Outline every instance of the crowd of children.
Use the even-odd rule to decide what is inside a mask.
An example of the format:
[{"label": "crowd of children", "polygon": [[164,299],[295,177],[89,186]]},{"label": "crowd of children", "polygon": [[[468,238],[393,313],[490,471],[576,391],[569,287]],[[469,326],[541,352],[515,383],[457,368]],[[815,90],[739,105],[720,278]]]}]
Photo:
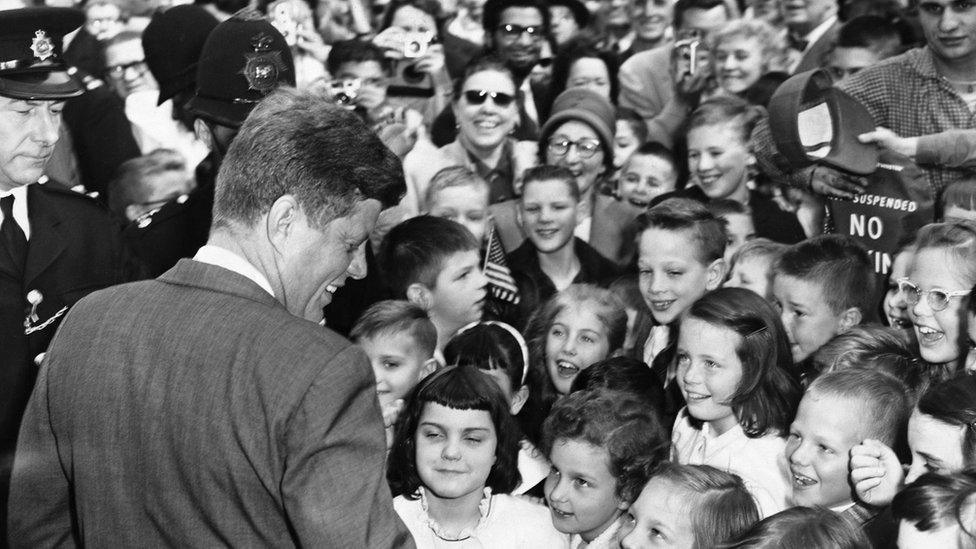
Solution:
[{"label": "crowd of children", "polygon": [[[976,227],[965,220],[928,224],[895,256],[889,286],[878,291],[868,253],[850,238],[830,233],[789,244],[749,236],[729,255],[731,224],[722,217],[755,210],[719,209],[669,188],[670,156],[646,145],[621,166],[622,196],[636,209],[632,276],[575,236],[581,198],[578,180],[566,167],[544,166],[526,171],[517,210],[528,238],[508,259],[522,301],[503,318],[484,308],[494,283],[483,268],[492,229],[483,179],[460,167],[440,171],[425,194],[428,213],[395,226],[384,238],[377,263],[396,300],[378,302],[363,314],[351,334],[370,357],[390,437],[388,472],[397,511],[421,547],[972,547],[976,540],[976,327]],[[663,180],[647,174],[646,165],[657,165]]]}]

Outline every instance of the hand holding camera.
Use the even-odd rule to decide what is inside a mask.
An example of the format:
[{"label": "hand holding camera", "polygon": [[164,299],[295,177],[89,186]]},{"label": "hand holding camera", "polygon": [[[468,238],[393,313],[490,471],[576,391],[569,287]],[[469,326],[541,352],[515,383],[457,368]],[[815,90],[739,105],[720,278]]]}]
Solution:
[{"label": "hand holding camera", "polygon": [[680,100],[690,103],[695,104],[711,76],[711,58],[710,53],[706,48],[703,37],[698,30],[680,32],[675,43],[671,59],[671,65],[676,97]]}]

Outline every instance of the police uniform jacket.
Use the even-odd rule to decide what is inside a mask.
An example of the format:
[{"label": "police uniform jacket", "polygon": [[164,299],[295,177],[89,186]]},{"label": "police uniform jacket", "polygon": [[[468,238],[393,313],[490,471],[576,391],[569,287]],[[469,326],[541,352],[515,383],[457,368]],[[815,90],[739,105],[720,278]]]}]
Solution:
[{"label": "police uniform jacket", "polygon": [[[136,273],[123,246],[119,226],[103,206],[87,196],[60,188],[53,184],[32,184],[27,187],[27,202],[30,233],[26,266],[22,278],[6,253],[0,253],[0,504],[5,502],[10,469],[21,417],[31,392],[38,367],[38,358],[47,348],[66,310],[87,293],[133,278]],[[28,303],[28,295],[37,307]]]}]

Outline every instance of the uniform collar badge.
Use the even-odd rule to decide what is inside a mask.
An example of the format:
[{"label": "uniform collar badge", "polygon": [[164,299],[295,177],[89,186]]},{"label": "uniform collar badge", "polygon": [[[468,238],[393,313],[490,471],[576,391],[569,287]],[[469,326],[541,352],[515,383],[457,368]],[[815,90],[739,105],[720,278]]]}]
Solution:
[{"label": "uniform collar badge", "polygon": [[37,30],[32,40],[32,43],[30,47],[35,57],[40,61],[44,61],[54,56],[54,43],[44,30]]}]

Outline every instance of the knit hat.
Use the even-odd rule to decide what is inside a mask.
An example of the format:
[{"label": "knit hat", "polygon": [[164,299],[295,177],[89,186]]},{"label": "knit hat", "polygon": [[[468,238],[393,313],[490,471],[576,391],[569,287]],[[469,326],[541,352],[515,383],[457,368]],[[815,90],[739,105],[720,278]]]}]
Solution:
[{"label": "knit hat", "polygon": [[183,91],[193,92],[196,84],[196,69],[205,41],[218,22],[208,11],[197,5],[180,5],[155,14],[143,33],[142,41],[146,64],[159,86],[159,105]]},{"label": "knit hat", "polygon": [[295,83],[295,69],[291,51],[281,33],[266,19],[257,12],[241,11],[219,25],[211,32],[204,45],[197,68],[196,81],[196,94],[187,104],[188,111],[202,118],[230,127],[239,128],[256,104],[282,85],[294,87]]},{"label": "knit hat", "polygon": [[608,100],[592,90],[582,87],[574,87],[566,90],[557,96],[553,104],[550,116],[543,126],[540,133],[540,152],[544,150],[551,135],[565,122],[571,120],[578,120],[586,123],[594,130],[599,137],[604,150],[604,162],[611,171],[613,166],[613,146],[616,124],[614,107]]}]

